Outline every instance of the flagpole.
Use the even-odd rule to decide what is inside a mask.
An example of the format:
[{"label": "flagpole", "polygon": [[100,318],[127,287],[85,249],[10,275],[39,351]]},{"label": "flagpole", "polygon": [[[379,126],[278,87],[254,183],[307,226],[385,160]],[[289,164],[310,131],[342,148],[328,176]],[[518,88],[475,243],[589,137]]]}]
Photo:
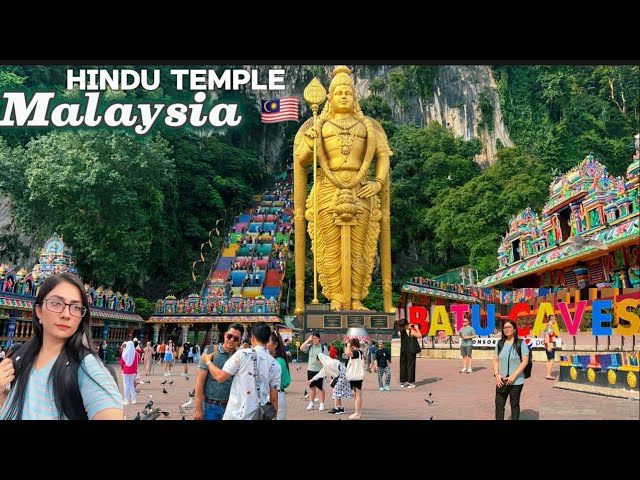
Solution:
[{"label": "flagpole", "polygon": [[[313,284],[314,294],[312,304],[319,304],[317,292],[317,250],[318,246],[317,231],[318,207],[318,195],[319,189],[317,185],[317,147],[318,135],[314,136],[313,153],[313,183],[315,191],[314,194],[313,219],[314,223],[313,232]],[[314,78],[307,86],[304,91],[304,100],[309,103],[313,114],[313,129],[316,130],[317,122],[317,113],[320,105],[326,98],[326,90],[315,76]]]}]

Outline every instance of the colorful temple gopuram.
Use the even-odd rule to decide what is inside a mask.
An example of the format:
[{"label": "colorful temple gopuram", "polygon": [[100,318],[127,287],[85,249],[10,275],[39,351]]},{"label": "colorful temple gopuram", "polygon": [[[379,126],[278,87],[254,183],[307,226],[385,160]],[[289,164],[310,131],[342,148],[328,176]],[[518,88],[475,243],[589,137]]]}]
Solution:
[{"label": "colorful temple gopuram", "polygon": [[520,288],[567,287],[582,289],[588,287],[611,288],[638,288],[640,281],[640,258],[638,185],[640,165],[640,153],[638,147],[625,177],[613,177],[607,173],[606,167],[589,155],[576,167],[564,175],[555,179],[550,186],[550,197],[539,215],[527,208],[511,219],[508,231],[502,240],[498,253],[499,266],[497,271],[483,280],[479,286],[503,290],[515,290]]},{"label": "colorful temple gopuram", "polygon": [[[62,237],[54,233],[45,243],[38,261],[29,273],[23,267],[17,271],[4,264],[0,266],[0,346],[7,347],[13,343],[28,341],[32,335],[32,316],[33,304],[39,288],[43,281],[52,274],[64,272],[77,273],[72,255],[72,248],[65,244]],[[142,333],[143,319],[135,313],[135,301],[127,295],[101,288],[95,289],[85,283],[85,289],[91,308],[91,327],[95,350],[103,340],[107,341],[108,347],[106,353],[108,360],[122,342]]]},{"label": "colorful temple gopuram", "polygon": [[148,339],[157,342],[171,338],[179,344],[187,342],[200,344],[218,341],[231,323],[238,322],[244,325],[246,332],[254,322],[262,321],[284,327],[280,315],[280,300],[288,252],[293,204],[291,197],[292,185],[290,179],[284,178],[263,194],[254,196],[251,205],[237,216],[228,231],[218,258],[212,263],[208,276],[204,281],[199,294],[193,293],[185,298],[179,299],[172,295],[157,301],[156,312],[146,323],[153,328],[153,332],[147,331]]}]

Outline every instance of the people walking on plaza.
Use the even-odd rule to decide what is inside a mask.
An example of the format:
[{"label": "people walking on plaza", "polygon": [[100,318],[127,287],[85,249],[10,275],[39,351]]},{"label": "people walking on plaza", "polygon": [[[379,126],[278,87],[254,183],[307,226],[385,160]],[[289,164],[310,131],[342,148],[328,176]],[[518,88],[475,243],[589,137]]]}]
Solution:
[{"label": "people walking on plaza", "polygon": [[472,373],[472,357],[473,339],[476,335],[475,331],[470,325],[469,313],[465,313],[463,320],[463,326],[459,331],[460,339],[460,351],[463,363],[460,373]]},{"label": "people walking on plaza", "polygon": [[157,364],[161,366],[164,360],[166,345],[164,341],[161,342],[163,343],[161,343],[156,346],[157,358]]},{"label": "people walking on plaza", "polygon": [[[350,385],[354,393],[355,399],[355,412],[349,416],[349,419],[361,419],[362,400],[362,387],[363,379],[356,380],[350,380]],[[344,354],[345,358],[349,358],[349,363],[353,362],[363,362],[363,354],[360,348],[360,344],[358,338],[355,337],[350,339],[345,349],[345,353]],[[362,373],[364,376],[364,363],[362,366]],[[347,371],[349,371],[349,364],[347,366]]]},{"label": "people walking on plaza", "polygon": [[123,419],[123,401],[114,378],[92,349],[91,320],[90,306],[81,281],[73,274],[66,272],[47,277],[39,288],[32,312],[32,338],[0,363],[0,419],[69,419],[73,420],[90,419]]},{"label": "people walking on plaza", "polygon": [[277,332],[272,332],[268,343],[267,344],[267,348],[272,356],[274,357],[280,366],[281,370],[281,383],[278,392],[278,410],[276,420],[285,420],[287,411],[286,398],[286,394],[285,389],[290,385],[291,379],[288,361],[284,349],[284,345],[280,336]]},{"label": "people walking on plaza", "polygon": [[153,364],[153,348],[151,342],[148,341],[146,346],[143,352],[143,362],[145,366],[145,376],[150,376]]},{"label": "people walking on plaza", "polygon": [[417,325],[408,323],[406,319],[400,321],[398,335],[399,333],[401,339],[400,356],[400,387],[415,388],[416,353],[411,353],[411,343],[414,342],[413,338],[417,339],[421,338],[421,334]]},{"label": "people walking on plaza", "polygon": [[218,368],[211,360],[212,354],[203,354],[201,357],[210,372],[218,382],[223,382],[232,376],[233,378],[228,403],[222,420],[251,420],[258,410],[258,403],[264,405],[271,402],[277,413],[278,407],[278,391],[281,381],[281,371],[280,366],[267,350],[266,346],[272,331],[266,322],[255,322],[251,328],[251,342],[252,348],[239,350],[229,359],[225,363],[222,369]]},{"label": "people walking on plaza", "polygon": [[[198,364],[194,398],[194,420],[222,420],[228,402],[233,379],[230,375],[224,382],[218,382],[208,370],[207,362],[211,361],[217,368],[223,368],[226,362],[237,350],[244,332],[244,327],[239,323],[231,323],[224,336],[222,343],[208,347],[201,356]],[[208,356],[204,354],[213,354]]]},{"label": "people walking on plaza", "polygon": [[[300,351],[304,352],[308,352],[308,356],[307,375],[309,381],[311,379],[323,368],[317,358],[320,353],[323,353],[321,344],[320,343],[320,334],[317,332],[313,332],[300,346]],[[308,410],[312,410],[314,405],[314,400],[317,393],[320,399],[319,410],[322,411],[325,409],[325,393],[323,389],[323,378],[321,377],[309,384],[309,403],[306,409]]]},{"label": "people walking on plaza", "polygon": [[175,348],[172,340],[169,340],[165,346],[164,361],[164,376],[170,376],[171,374],[170,372],[172,364],[174,360],[173,351],[174,353]]},{"label": "people walking on plaza", "polygon": [[368,350],[366,358],[366,363],[368,371],[371,372],[371,370],[377,349],[376,344],[372,341],[371,345],[366,347],[367,351]]},{"label": "people walking on plaza", "polygon": [[544,330],[544,343],[547,361],[546,362],[546,379],[551,380],[556,380],[551,374],[555,357],[555,344],[556,334],[554,328],[556,318],[555,314],[550,314],[547,318],[547,325]]},{"label": "people walking on plaza", "polygon": [[136,349],[135,345],[133,341],[129,341],[125,343],[122,355],[119,361],[122,368],[124,391],[123,395],[124,399],[123,404],[126,405],[136,403],[135,380],[138,372],[138,365],[140,360],[140,356]]},{"label": "people walking on plaza", "polygon": [[316,375],[307,381],[307,386],[320,379],[323,379],[329,376],[333,377],[331,384],[333,391],[332,390],[333,408],[327,413],[338,415],[344,414],[345,412],[342,402],[342,398],[350,398],[352,395],[352,389],[350,383],[346,377],[346,367],[340,360],[332,358],[322,353],[318,355],[318,360],[322,367]]},{"label": "people walking on plaza", "polygon": [[190,345],[188,342],[183,344],[182,351],[180,358],[183,365],[183,372],[180,376],[187,376],[188,374],[188,357],[190,350]]},{"label": "people walking on plaza", "polygon": [[523,371],[529,360],[529,350],[525,342],[518,338],[516,321],[508,319],[503,322],[502,331],[502,336],[495,348],[493,363],[496,390],[495,397],[495,412],[496,420],[504,420],[506,401],[509,397],[511,409],[511,420],[518,420],[520,416],[520,398],[525,379]]},{"label": "people walking on plaza", "polygon": [[[373,362],[374,368],[374,372],[377,372],[378,383],[380,391],[390,391],[391,370],[390,367],[391,356],[384,350],[384,341],[380,340],[378,342],[378,346],[375,353]],[[384,374],[386,374],[384,385],[382,379]]]}]

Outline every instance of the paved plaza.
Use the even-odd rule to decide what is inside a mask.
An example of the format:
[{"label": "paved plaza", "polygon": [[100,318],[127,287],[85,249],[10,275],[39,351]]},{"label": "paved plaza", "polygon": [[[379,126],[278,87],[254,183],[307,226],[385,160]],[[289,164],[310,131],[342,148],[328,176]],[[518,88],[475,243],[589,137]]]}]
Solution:
[{"label": "paved plaza", "polygon": [[[475,360],[473,364],[474,372],[470,374],[458,373],[462,363],[458,360],[417,358],[416,379],[417,388],[411,389],[400,388],[398,374],[398,358],[393,358],[391,366],[392,372],[391,391],[378,391],[377,373],[366,374],[363,386],[362,420],[396,420],[427,419],[431,417],[435,420],[494,420],[494,386],[492,360]],[[543,362],[535,362],[531,378],[527,379],[521,398],[521,420],[640,420],[640,402],[626,398],[616,398],[555,388],[556,382],[545,379],[545,367]],[[140,385],[137,404],[124,406],[126,419],[133,419],[138,411],[142,409],[151,395],[155,406],[170,414],[166,419],[180,420],[182,416],[178,407],[189,400],[189,392],[194,389],[196,365],[189,364],[189,377],[180,376],[183,364],[176,364],[170,377],[164,377],[161,368],[155,364],[152,376],[141,378],[152,382]],[[287,391],[288,420],[347,420],[348,415],[353,412],[353,399],[343,400],[346,415],[331,415],[326,412],[332,407],[331,388],[327,388],[326,411],[319,411],[317,402],[313,410],[307,412],[308,401],[302,398],[306,383],[306,363],[290,364],[292,381]],[[193,420],[193,407],[185,409],[185,420]],[[112,365],[119,373],[120,389],[122,384],[119,364]],[[559,366],[556,362],[553,374],[557,378]],[[507,403],[505,418],[509,418],[510,408]],[[433,405],[426,404],[425,399],[433,400]],[[140,365],[139,371],[144,373],[144,366]],[[160,384],[167,379],[166,385]],[[162,393],[164,387],[168,393]]]}]

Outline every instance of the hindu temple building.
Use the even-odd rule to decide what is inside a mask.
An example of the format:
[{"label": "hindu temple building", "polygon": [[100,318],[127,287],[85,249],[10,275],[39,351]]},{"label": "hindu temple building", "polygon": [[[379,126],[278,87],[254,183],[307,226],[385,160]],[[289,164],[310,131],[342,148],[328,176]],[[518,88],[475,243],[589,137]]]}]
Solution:
[{"label": "hindu temple building", "polygon": [[289,249],[293,207],[291,179],[283,175],[281,180],[261,195],[254,196],[250,205],[237,216],[221,241],[221,249],[217,259],[213,262],[199,292],[180,299],[172,295],[157,301],[155,314],[147,320],[147,337],[154,342],[165,341],[171,338],[179,344],[187,342],[201,344],[219,341],[230,323],[238,322],[244,325],[246,333],[254,322],[262,321],[272,324],[280,329],[286,327],[280,316],[284,275]]},{"label": "hindu temple building", "polygon": [[[24,268],[14,269],[4,264],[0,266],[0,346],[7,347],[13,343],[28,341],[32,335],[32,317],[33,305],[40,286],[47,277],[53,274],[67,272],[77,274],[72,248],[65,243],[62,237],[55,233],[45,242],[38,261],[29,272]],[[95,289],[85,283],[85,291],[91,307],[91,327],[95,350],[105,339],[108,345],[106,352],[108,359],[125,340],[129,340],[141,333],[144,325],[143,319],[135,313],[135,301],[127,295],[100,287]]]},{"label": "hindu temple building", "polygon": [[574,303],[580,300],[592,301],[598,298],[624,299],[628,297],[639,298],[640,269],[639,202],[640,142],[636,135],[636,152],[625,176],[614,177],[608,173],[606,167],[589,155],[570,171],[554,179],[549,188],[549,198],[539,215],[529,207],[512,217],[498,250],[498,268],[496,272],[482,280],[477,288],[472,289],[472,295],[482,298],[490,295],[493,300],[506,306],[524,300],[532,305],[541,301]]}]

